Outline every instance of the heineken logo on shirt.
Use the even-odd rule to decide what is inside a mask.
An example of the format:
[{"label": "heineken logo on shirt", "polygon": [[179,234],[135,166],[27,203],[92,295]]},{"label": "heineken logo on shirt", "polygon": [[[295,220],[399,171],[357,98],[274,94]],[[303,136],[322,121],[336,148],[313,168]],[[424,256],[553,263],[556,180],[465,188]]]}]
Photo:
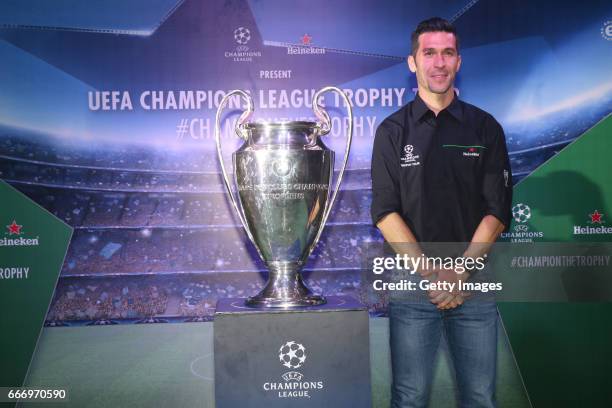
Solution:
[{"label": "heineken logo on shirt", "polygon": [[444,148],[457,149],[461,151],[464,157],[480,157],[482,150],[486,149],[486,147],[478,145],[461,145],[447,144],[441,146]]}]

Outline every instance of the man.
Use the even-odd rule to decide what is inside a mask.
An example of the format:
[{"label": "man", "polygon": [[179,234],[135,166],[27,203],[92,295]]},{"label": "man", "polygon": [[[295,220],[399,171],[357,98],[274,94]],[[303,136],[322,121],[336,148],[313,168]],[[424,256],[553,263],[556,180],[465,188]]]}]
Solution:
[{"label": "man", "polygon": [[[473,258],[483,257],[487,249],[509,224],[511,215],[511,175],[503,130],[491,115],[458,99],[453,86],[456,74],[461,66],[457,33],[451,24],[440,18],[431,18],[420,23],[412,34],[412,51],[407,60],[410,71],[416,74],[418,93],[413,101],[384,120],[377,130],[372,157],[373,202],[371,210],[373,221],[396,252],[419,258],[424,251],[428,257],[437,247],[427,243],[464,243],[458,256]],[[497,309],[493,298],[476,294],[467,298],[463,292],[455,290],[432,290],[419,296],[392,299],[389,306],[390,324],[390,340],[393,374],[392,407],[424,407],[428,405],[435,356],[443,332],[448,344],[455,370],[460,407],[495,407],[496,346],[497,342]],[[419,267],[415,276],[436,283],[457,283],[466,279],[477,280],[479,274],[456,269]]]}]

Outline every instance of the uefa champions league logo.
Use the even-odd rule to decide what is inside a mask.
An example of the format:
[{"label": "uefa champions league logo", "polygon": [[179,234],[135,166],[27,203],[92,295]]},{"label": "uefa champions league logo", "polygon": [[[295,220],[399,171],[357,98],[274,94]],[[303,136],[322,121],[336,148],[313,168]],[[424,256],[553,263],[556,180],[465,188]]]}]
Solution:
[{"label": "uefa champions league logo", "polygon": [[225,58],[231,59],[235,62],[252,62],[253,58],[257,58],[261,57],[261,51],[251,50],[247,44],[252,38],[250,30],[251,29],[241,26],[234,29],[233,34],[233,39],[236,44],[238,44],[234,50],[227,50],[224,54]]},{"label": "uefa champions league logo", "polygon": [[536,230],[531,226],[526,223],[531,219],[532,215],[531,209],[527,204],[521,203],[516,203],[511,210],[513,219],[516,223],[513,229],[513,232],[504,232],[501,234],[501,238],[510,240],[510,242],[534,242],[534,239],[543,238],[544,236],[544,232]]},{"label": "uefa champions league logo", "polygon": [[515,221],[519,223],[524,223],[528,221],[531,217],[531,210],[529,206],[525,204],[521,203],[519,203],[512,207],[512,215]]},{"label": "uefa champions league logo", "polygon": [[282,365],[290,370],[280,375],[281,381],[270,380],[263,383],[262,388],[264,392],[269,393],[283,399],[306,398],[311,398],[313,393],[324,389],[325,385],[324,380],[320,378],[305,378],[305,375],[295,370],[303,366],[307,358],[306,349],[303,345],[292,340],[288,341],[281,345],[278,351],[278,359]]},{"label": "uefa champions league logo", "polygon": [[239,27],[234,30],[234,38],[236,42],[240,45],[246,45],[250,40],[251,39],[251,35],[250,30],[244,27]]},{"label": "uefa champions league logo", "polygon": [[296,369],[302,366],[306,360],[306,351],[304,346],[294,341],[289,341],[284,344],[280,347],[278,356],[280,361],[282,365],[290,369]]},{"label": "uefa champions league logo", "polygon": [[404,156],[400,158],[401,167],[408,167],[421,165],[419,160],[420,156],[416,153],[415,155],[414,146],[410,144],[408,144],[403,147]]},{"label": "uefa champions league logo", "polygon": [[404,147],[404,152],[406,153],[407,157],[410,156],[412,156],[413,149],[414,149],[413,145],[412,145],[409,144]]}]

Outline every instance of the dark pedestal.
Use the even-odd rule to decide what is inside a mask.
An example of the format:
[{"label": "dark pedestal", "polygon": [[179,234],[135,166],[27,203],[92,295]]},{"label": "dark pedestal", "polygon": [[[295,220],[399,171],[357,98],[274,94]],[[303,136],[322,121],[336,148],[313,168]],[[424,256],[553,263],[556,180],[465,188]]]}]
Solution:
[{"label": "dark pedestal", "polygon": [[267,407],[321,407],[346,408],[371,407],[368,314],[366,308],[350,297],[328,297],[327,305],[289,310],[261,310],[244,307],[244,299],[222,299],[218,301],[214,323],[215,398],[217,408]]}]

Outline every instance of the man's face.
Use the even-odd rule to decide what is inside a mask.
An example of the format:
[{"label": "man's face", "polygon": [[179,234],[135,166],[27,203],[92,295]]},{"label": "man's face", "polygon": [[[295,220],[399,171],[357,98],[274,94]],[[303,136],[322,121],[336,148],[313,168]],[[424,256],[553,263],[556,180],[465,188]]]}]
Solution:
[{"label": "man's face", "polygon": [[461,64],[461,58],[458,54],[456,47],[456,39],[453,33],[439,32],[427,32],[419,35],[419,47],[415,56],[411,55],[408,58],[408,64],[411,71],[416,74],[419,89],[437,94],[444,94],[448,92],[453,92],[453,86],[455,77]]}]

